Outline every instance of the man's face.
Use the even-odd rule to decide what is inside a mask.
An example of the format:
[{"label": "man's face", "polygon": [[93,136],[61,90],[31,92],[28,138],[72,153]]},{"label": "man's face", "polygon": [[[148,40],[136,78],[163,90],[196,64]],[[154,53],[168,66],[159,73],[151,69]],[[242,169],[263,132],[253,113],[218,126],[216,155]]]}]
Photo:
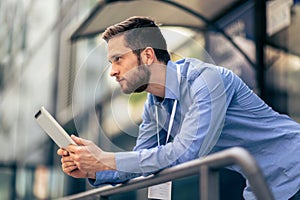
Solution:
[{"label": "man's face", "polygon": [[110,76],[115,77],[117,82],[119,82],[122,92],[129,94],[133,92],[140,92],[144,91],[147,87],[149,80],[150,76],[150,72],[148,66],[144,65],[143,61],[133,53],[131,49],[125,46],[124,34],[113,38],[109,40],[108,45],[108,59],[111,64],[111,69]]}]

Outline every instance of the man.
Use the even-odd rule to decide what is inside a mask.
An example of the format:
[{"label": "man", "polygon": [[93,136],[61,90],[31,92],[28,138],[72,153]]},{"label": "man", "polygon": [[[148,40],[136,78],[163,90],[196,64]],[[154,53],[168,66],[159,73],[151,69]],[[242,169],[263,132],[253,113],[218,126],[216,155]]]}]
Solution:
[{"label": "man", "polygon": [[[115,78],[124,93],[147,91],[149,95],[146,101],[136,145],[131,152],[106,153],[92,142],[72,135],[73,140],[80,146],[70,145],[66,150],[58,149],[58,155],[62,156],[62,168],[64,172],[71,176],[79,178],[89,178],[91,184],[95,185],[120,183],[140,175],[147,175],[178,164],[235,146],[239,146],[245,148],[255,157],[276,200],[280,199],[285,200],[289,199],[299,191],[300,187],[300,125],[285,115],[281,115],[273,110],[248,88],[240,78],[227,69],[202,62],[198,60],[187,58],[173,63],[170,59],[165,40],[156,24],[152,19],[145,17],[132,17],[120,23],[110,27],[104,32],[103,38],[108,44],[108,59],[112,65],[110,75]],[[254,196],[248,184],[244,191],[244,198],[253,200]],[[231,168],[242,174],[238,167]]]}]

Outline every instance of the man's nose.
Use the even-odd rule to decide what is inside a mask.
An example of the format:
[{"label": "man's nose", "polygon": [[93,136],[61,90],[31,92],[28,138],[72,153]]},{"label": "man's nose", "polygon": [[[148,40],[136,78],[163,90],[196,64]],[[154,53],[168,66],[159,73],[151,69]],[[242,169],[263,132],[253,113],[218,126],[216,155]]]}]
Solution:
[{"label": "man's nose", "polygon": [[117,76],[119,74],[119,70],[112,64],[111,66],[110,75],[112,77]]}]

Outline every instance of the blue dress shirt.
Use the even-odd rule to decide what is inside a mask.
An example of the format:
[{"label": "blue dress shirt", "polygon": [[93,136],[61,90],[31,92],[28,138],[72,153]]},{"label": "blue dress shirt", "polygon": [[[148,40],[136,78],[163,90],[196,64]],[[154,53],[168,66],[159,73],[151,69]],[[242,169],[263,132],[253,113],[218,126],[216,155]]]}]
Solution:
[{"label": "blue dress shirt", "polygon": [[[116,152],[116,163],[117,171],[104,171],[96,173],[96,180],[90,180],[91,185],[113,184],[120,183],[138,176],[151,174],[163,169],[169,167],[235,146],[243,147],[251,153],[257,161],[276,200],[287,200],[300,189],[300,125],[287,116],[276,112],[266,104],[254,93],[250,90],[240,78],[228,69],[205,63],[196,59],[187,58],[174,62],[169,61],[167,65],[165,92],[165,98],[159,98],[149,93],[145,105],[136,145],[132,152]],[[172,108],[174,100],[178,101],[174,122],[171,131],[172,141],[165,143]],[[246,185],[244,192],[245,199],[255,199],[250,186]],[[177,81],[176,65],[180,67],[180,82]],[[234,166],[231,169],[243,174],[238,167]],[[158,146],[158,135],[161,145]],[[159,128],[159,133],[157,133],[157,124]]]}]

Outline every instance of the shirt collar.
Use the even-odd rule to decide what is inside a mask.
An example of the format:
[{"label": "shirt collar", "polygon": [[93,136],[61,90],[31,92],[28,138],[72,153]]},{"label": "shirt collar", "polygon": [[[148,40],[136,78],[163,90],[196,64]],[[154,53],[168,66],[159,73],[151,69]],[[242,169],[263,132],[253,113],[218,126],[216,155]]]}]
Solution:
[{"label": "shirt collar", "polygon": [[167,63],[166,70],[166,75],[165,92],[165,99],[170,99],[179,100],[180,94],[178,79],[177,74],[177,64],[174,62],[170,61]]}]

